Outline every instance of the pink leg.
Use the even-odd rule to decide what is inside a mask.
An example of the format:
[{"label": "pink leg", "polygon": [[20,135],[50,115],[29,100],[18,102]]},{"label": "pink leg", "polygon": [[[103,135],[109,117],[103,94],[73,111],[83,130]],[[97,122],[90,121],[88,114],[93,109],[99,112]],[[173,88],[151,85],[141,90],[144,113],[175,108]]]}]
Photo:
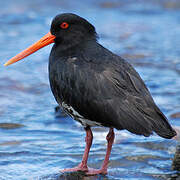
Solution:
[{"label": "pink leg", "polygon": [[73,168],[70,168],[66,169],[60,171],[62,172],[70,172],[81,171],[86,172],[88,171],[87,162],[90,149],[92,144],[93,136],[92,132],[89,126],[85,128],[86,133],[86,137],[85,139],[86,145],[84,153],[82,160],[82,162],[77,166]]},{"label": "pink leg", "polygon": [[107,147],[106,154],[105,158],[101,167],[101,169],[97,170],[89,168],[87,173],[86,174],[86,175],[90,175],[103,174],[107,174],[107,171],[109,159],[111,152],[112,147],[114,140],[115,136],[113,128],[110,128],[108,135],[106,137],[108,143]]}]

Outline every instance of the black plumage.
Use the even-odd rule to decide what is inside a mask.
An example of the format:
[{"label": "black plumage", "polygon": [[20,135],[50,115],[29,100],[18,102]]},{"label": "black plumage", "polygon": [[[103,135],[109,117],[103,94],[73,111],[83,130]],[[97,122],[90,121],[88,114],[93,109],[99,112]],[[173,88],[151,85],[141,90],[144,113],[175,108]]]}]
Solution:
[{"label": "black plumage", "polygon": [[[154,102],[145,84],[133,67],[126,61],[105,48],[97,42],[97,36],[94,27],[86,20],[74,14],[62,14],[55,17],[51,26],[51,33],[56,36],[55,43],[50,54],[49,65],[49,78],[52,91],[57,101],[64,109],[64,110],[76,120],[81,122],[85,126],[94,126],[99,125],[118,129],[119,130],[125,129],[133,133],[141,135],[148,136],[155,132],[160,136],[166,138],[171,138],[176,135],[176,133],[169,124],[167,119]],[[62,22],[67,22],[70,26],[66,29],[59,28]]]},{"label": "black plumage", "polygon": [[[170,138],[175,137],[176,133],[169,124],[167,119],[154,102],[145,84],[133,67],[125,60],[109,51],[97,42],[97,36],[94,26],[84,19],[74,14],[68,14],[62,14],[55,17],[51,26],[51,31],[44,36],[38,41],[26,49],[9,60],[5,65],[6,66],[14,63],[33,53],[39,49],[51,43],[55,43],[52,49],[49,60],[49,78],[52,91],[57,101],[64,111],[82,124],[86,132],[86,147],[80,164],[73,168],[61,170],[61,172],[76,171],[82,171],[86,173],[86,175],[107,174],[108,164],[111,151],[115,136],[113,128],[120,130],[125,129],[133,133],[140,135],[148,136],[155,132],[160,136],[166,138]],[[96,169],[88,168],[87,163],[90,150],[93,138],[93,134],[91,130],[91,126],[102,126],[109,127],[109,132],[106,137],[107,143],[107,148],[104,160],[100,169]]]}]

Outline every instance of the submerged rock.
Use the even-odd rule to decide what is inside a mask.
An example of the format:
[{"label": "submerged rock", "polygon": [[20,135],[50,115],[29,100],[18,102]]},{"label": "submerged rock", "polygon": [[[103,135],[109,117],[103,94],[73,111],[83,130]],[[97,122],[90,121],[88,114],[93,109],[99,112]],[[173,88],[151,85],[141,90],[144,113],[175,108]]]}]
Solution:
[{"label": "submerged rock", "polygon": [[172,118],[180,118],[180,112],[176,112],[178,113],[174,113],[169,116]]},{"label": "submerged rock", "polygon": [[0,146],[14,146],[19,145],[23,142],[19,141],[10,141],[6,142],[0,143]]},{"label": "submerged rock", "polygon": [[106,180],[106,177],[104,175],[90,176],[86,176],[85,173],[81,172],[70,172],[66,173],[62,173],[56,174],[45,176],[40,178],[40,180],[48,180],[46,179],[53,180],[93,180],[102,179]]},{"label": "submerged rock", "polygon": [[14,129],[23,127],[25,125],[14,123],[0,123],[0,128],[5,129]]},{"label": "submerged rock", "polygon": [[60,106],[56,106],[55,109],[55,115],[57,118],[60,117],[67,117],[68,116],[64,110],[63,112],[63,110]]}]

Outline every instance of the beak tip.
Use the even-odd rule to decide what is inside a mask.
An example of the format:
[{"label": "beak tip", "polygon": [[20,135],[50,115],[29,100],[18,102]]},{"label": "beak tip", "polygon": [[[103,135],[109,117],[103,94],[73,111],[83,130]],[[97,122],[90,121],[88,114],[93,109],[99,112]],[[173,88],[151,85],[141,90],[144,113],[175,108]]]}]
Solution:
[{"label": "beak tip", "polygon": [[38,41],[32,45],[30,46],[26,49],[15,56],[5,63],[4,66],[8,66],[26,57],[35,52],[43,47],[52,43],[54,43],[55,36],[53,35],[49,32]]},{"label": "beak tip", "polygon": [[4,66],[8,66],[8,63],[5,63]]}]

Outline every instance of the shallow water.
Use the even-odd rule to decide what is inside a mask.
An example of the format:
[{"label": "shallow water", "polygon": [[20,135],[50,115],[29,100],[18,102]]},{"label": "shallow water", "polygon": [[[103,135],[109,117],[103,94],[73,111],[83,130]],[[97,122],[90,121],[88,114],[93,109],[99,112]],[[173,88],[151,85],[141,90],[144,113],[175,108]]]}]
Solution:
[{"label": "shallow water", "polygon": [[[37,40],[49,31],[49,26],[52,19],[56,14],[64,12],[74,12],[88,19],[91,23],[95,25],[100,38],[100,42],[107,48],[129,60],[134,66],[145,81],[151,92],[155,101],[161,109],[167,116],[172,125],[176,126],[180,126],[180,119],[170,117],[173,113],[180,112],[180,27],[180,3],[174,0],[168,1],[159,0],[141,1],[124,0],[122,1],[87,1],[83,3],[80,1],[33,0],[29,1],[18,0],[14,1],[7,0],[5,1],[0,1],[0,21],[1,25],[0,32],[0,61],[1,70],[0,75],[0,180],[15,179],[21,180],[30,179],[132,179],[177,179],[178,173],[171,168],[176,145],[176,141],[163,139],[155,135],[149,138],[134,135],[125,131],[116,131],[116,137],[111,156],[111,160],[109,166],[109,172],[107,176],[84,177],[82,174],[60,174],[59,170],[77,165],[80,162],[85,145],[84,140],[85,133],[80,125],[68,117],[61,116],[55,113],[54,109],[57,105],[49,88],[47,65],[48,65],[48,57],[51,47],[47,47],[32,55],[20,62],[6,68],[2,66],[7,60]],[[96,168],[100,167],[105,154],[106,146],[105,137],[108,129],[97,128],[93,129],[94,135],[94,140],[89,159],[89,166]]]}]

